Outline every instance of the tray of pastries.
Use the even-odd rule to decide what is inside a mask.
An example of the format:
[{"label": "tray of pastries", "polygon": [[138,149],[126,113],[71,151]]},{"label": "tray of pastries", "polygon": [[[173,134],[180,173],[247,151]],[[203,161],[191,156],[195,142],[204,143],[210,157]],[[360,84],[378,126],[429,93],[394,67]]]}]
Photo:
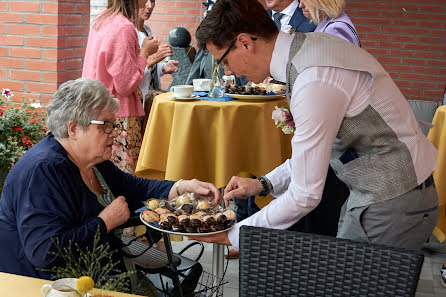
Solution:
[{"label": "tray of pastries", "polygon": [[145,202],[147,209],[142,211],[140,215],[141,221],[146,225],[158,231],[180,235],[188,236],[192,235],[196,236],[209,235],[227,231],[236,223],[236,215],[234,211],[230,209],[225,209],[219,205],[213,206],[206,200],[199,200],[195,198],[193,193],[186,193],[171,200],[171,201],[151,198]]}]

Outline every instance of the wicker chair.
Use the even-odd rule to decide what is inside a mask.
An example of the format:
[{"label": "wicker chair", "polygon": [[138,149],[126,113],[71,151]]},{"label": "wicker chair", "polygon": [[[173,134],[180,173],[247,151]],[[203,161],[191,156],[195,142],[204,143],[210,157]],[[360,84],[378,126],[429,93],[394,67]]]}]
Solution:
[{"label": "wicker chair", "polygon": [[239,297],[254,296],[349,296],[414,296],[424,258],[423,254],[413,251],[319,235],[282,230],[276,230],[246,226],[242,226],[240,236]]}]

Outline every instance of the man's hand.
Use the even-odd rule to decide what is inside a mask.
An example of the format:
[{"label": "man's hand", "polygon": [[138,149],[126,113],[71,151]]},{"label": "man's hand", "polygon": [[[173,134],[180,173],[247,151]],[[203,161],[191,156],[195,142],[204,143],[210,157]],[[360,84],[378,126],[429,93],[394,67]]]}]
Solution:
[{"label": "man's hand", "polygon": [[209,200],[213,204],[219,204],[222,199],[222,196],[219,190],[211,183],[203,182],[196,179],[190,180],[183,180],[180,184],[179,190],[181,194],[188,192],[192,192],[200,199],[205,199]]},{"label": "man's hand", "polygon": [[127,222],[130,216],[130,212],[126,200],[124,196],[119,196],[110,204],[101,211],[98,216],[104,221],[107,228],[107,233],[119,226]]},{"label": "man's hand", "polygon": [[191,240],[196,240],[211,243],[213,243],[225,245],[231,245],[231,243],[229,240],[228,236],[228,232],[226,231],[227,232],[222,232],[217,234],[205,236],[188,236],[188,239]]},{"label": "man's hand", "polygon": [[247,198],[250,196],[258,195],[262,191],[263,187],[259,180],[251,178],[242,178],[244,177],[233,176],[228,184],[225,189],[224,194],[225,205],[228,206],[231,199],[236,198]]}]

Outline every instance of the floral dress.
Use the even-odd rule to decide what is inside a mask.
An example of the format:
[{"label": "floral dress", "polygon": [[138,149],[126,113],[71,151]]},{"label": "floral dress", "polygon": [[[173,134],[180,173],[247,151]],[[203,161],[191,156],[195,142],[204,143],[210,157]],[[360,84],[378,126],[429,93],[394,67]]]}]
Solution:
[{"label": "floral dress", "polygon": [[128,117],[116,118],[115,122],[118,132],[118,136],[114,140],[112,151],[111,161],[120,169],[125,172],[133,175],[135,172],[137,161],[138,159],[142,141],[142,117],[134,116]]}]

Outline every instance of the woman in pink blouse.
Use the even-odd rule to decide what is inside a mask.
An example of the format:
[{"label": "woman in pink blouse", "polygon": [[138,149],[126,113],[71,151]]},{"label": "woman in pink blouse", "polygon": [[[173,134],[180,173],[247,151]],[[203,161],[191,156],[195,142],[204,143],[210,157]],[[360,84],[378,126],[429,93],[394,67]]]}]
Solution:
[{"label": "woman in pink blouse", "polygon": [[138,87],[143,77],[148,57],[158,50],[158,41],[152,37],[145,38],[140,49],[135,29],[140,2],[144,5],[147,0],[133,0],[129,1],[119,0],[108,1],[108,6],[94,21],[90,31],[84,61],[82,77],[100,80],[120,102],[120,108],[116,115],[116,123],[118,134],[114,141],[111,160],[123,171],[134,174],[142,140],[141,123],[144,112]]}]

